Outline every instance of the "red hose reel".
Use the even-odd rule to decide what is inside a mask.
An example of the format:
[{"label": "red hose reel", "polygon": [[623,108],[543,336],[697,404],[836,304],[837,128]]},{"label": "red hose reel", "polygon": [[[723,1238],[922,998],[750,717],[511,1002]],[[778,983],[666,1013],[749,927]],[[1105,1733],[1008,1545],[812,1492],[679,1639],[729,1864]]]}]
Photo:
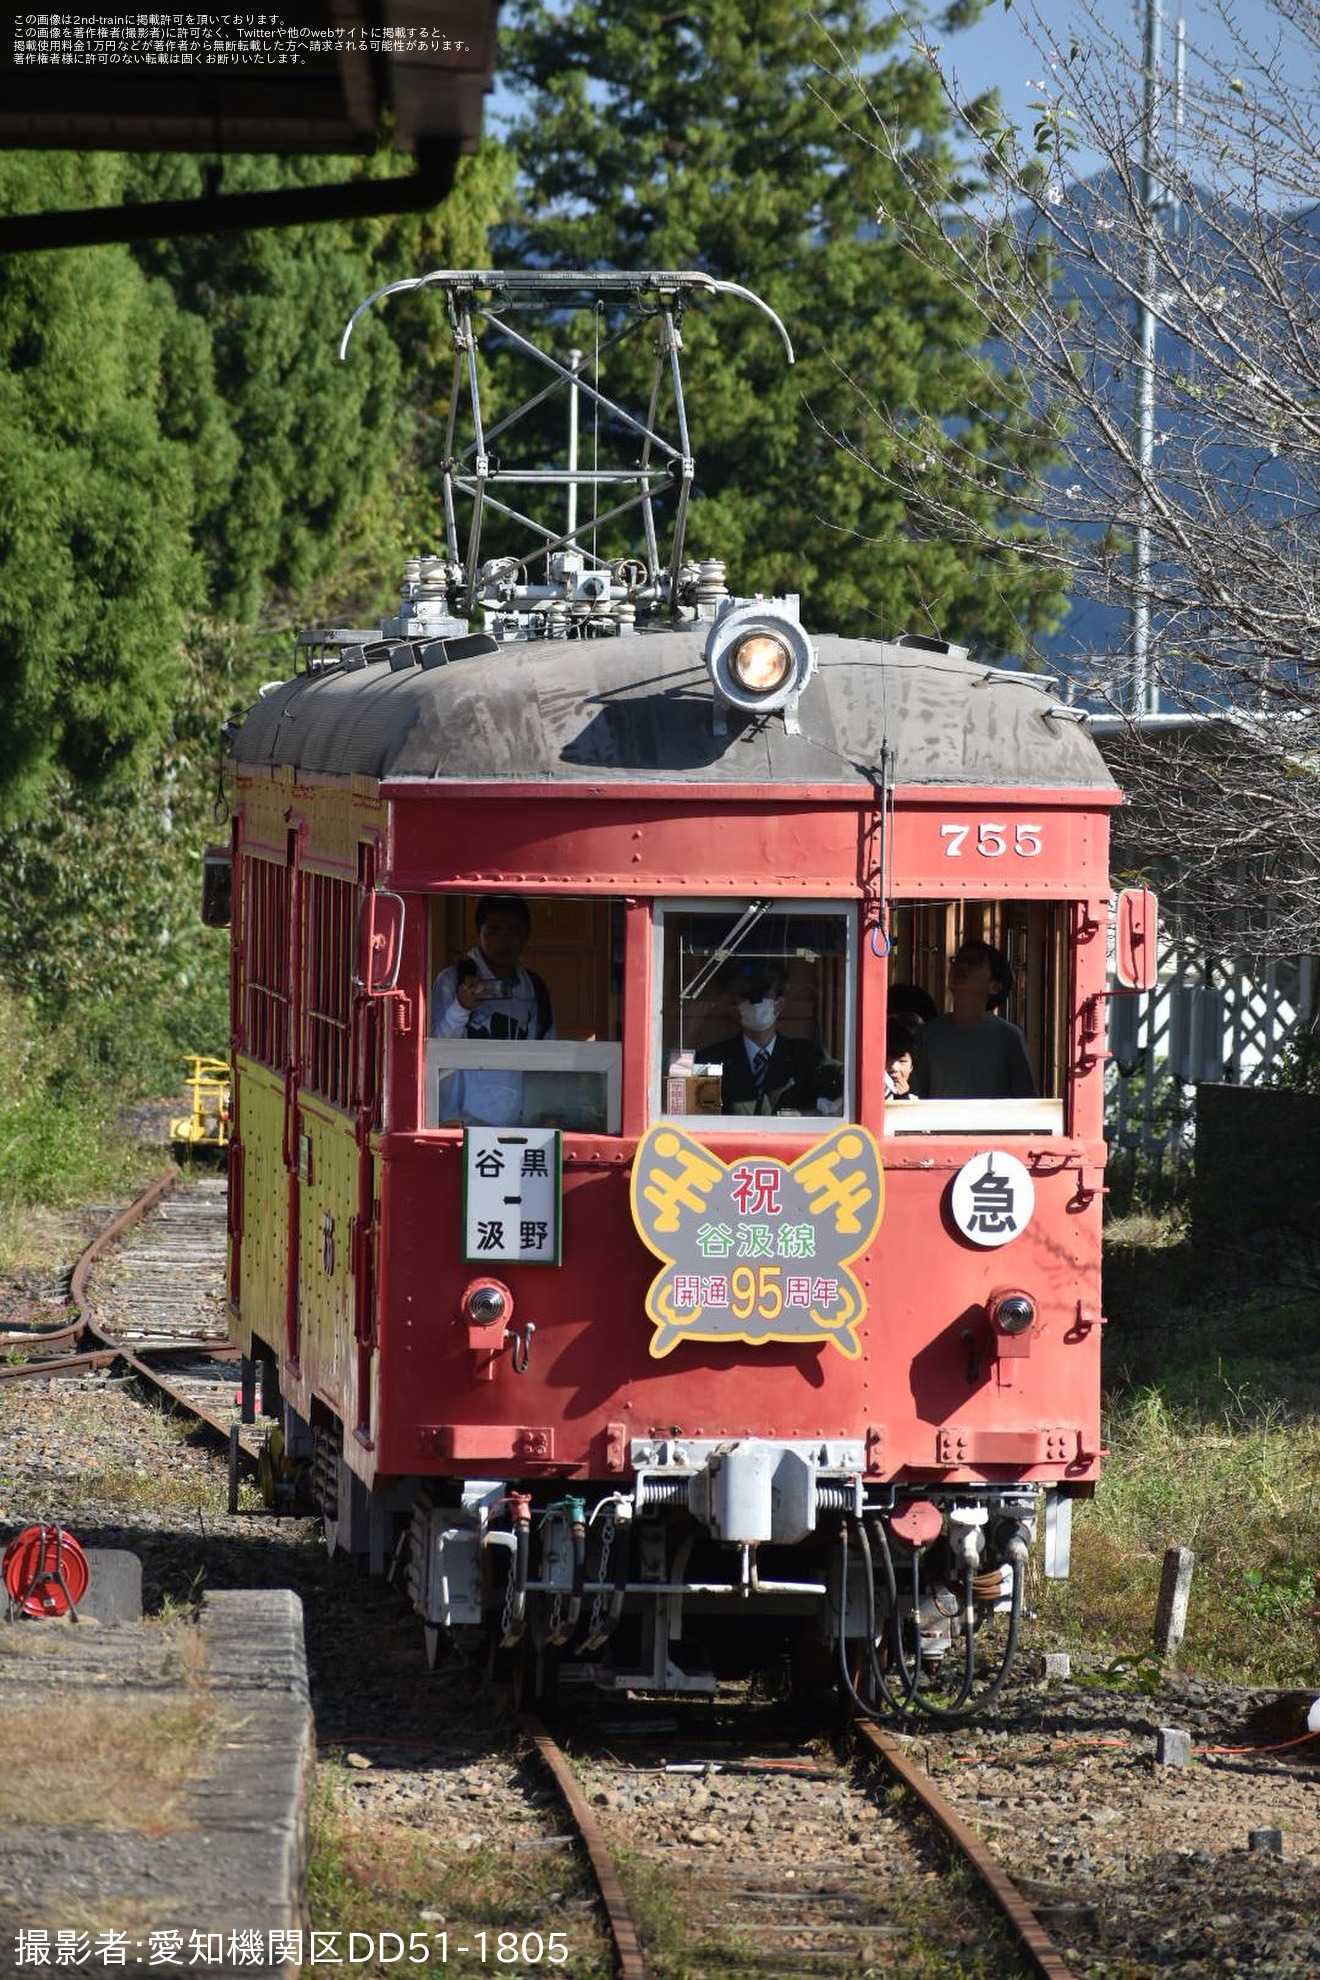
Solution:
[{"label": "red hose reel", "polygon": [[42,1524],[27,1527],[7,1544],[0,1570],[12,1608],[25,1616],[36,1618],[61,1616],[75,1608],[86,1592],[89,1581],[88,1561],[75,1537],[57,1526]]}]

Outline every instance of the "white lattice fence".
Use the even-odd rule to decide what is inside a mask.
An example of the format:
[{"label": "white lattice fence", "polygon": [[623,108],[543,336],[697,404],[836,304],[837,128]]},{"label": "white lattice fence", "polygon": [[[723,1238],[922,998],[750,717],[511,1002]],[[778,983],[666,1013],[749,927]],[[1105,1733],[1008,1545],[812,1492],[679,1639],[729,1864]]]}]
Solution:
[{"label": "white lattice fence", "polygon": [[1320,973],[1315,957],[1291,958],[1260,966],[1245,958],[1219,958],[1196,953],[1175,938],[1162,946],[1157,990],[1134,996],[1110,986],[1107,1133],[1114,1147],[1138,1152],[1160,1167],[1180,1164],[1191,1153],[1194,1089],[1198,1082],[1262,1083],[1297,1031],[1314,1013]]}]

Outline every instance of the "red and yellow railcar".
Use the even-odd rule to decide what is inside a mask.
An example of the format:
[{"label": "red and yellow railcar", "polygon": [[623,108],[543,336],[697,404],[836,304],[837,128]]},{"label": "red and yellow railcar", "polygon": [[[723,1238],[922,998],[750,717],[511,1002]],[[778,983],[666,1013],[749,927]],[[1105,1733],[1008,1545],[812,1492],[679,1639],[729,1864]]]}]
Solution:
[{"label": "red and yellow railcar", "polygon": [[[730,599],[718,565],[661,564],[650,527],[641,559],[593,559],[573,530],[544,534],[544,580],[462,551],[412,568],[396,620],[306,635],[302,671],[264,696],[233,736],[233,1003],[230,1294],[235,1338],[281,1400],[289,1455],[306,1459],[333,1535],[383,1562],[408,1555],[408,1584],[429,1631],[534,1644],[604,1686],[696,1690],[771,1642],[815,1637],[873,1707],[969,1710],[1009,1663],[1040,1509],[1047,1571],[1066,1572],[1069,1506],[1099,1475],[1103,1039],[1112,923],[1129,982],[1142,975],[1145,900],[1113,904],[1107,866],[1109,815],[1119,796],[1082,722],[1040,682],[979,665],[951,644],[841,638],[810,630],[794,599]],[[1033,1097],[885,1099],[886,1017],[896,983],[943,998],[950,958],[973,937],[1010,956]],[[520,964],[542,979],[547,1006],[524,1038],[442,1034],[437,980],[473,943],[478,904],[494,896],[531,922]],[[777,1111],[732,1101],[711,1050],[731,1029],[730,981],[776,983],[779,1031],[806,1044],[814,1078]],[[510,276],[441,276],[465,367],[485,297],[507,306]],[[665,363],[689,276],[635,278]],[[455,1104],[456,1078],[514,1096],[494,1120]],[[501,471],[477,448],[467,470],[487,503]]]}]

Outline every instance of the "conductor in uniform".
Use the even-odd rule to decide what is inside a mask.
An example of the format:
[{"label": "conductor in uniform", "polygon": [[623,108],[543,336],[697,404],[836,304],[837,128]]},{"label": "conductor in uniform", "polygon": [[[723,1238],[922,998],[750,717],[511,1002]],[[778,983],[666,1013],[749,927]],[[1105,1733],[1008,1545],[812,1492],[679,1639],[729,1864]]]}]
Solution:
[{"label": "conductor in uniform", "polygon": [[722,1075],[721,1113],[727,1114],[815,1114],[819,1071],[826,1055],[815,1041],[790,1037],[778,1032],[778,1022],[788,987],[787,973],[770,968],[741,980],[736,992],[739,1032],[697,1052],[700,1063],[720,1068]]}]

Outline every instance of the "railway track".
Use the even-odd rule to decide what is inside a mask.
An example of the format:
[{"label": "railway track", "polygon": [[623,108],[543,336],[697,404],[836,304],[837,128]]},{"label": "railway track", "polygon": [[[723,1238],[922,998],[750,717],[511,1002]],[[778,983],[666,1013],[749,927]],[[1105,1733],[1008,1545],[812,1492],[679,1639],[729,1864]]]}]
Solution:
[{"label": "railway track", "polygon": [[118,1365],[130,1369],[161,1395],[227,1439],[236,1436],[238,1453],[251,1464],[257,1460],[263,1433],[257,1425],[242,1425],[235,1398],[233,1365],[239,1357],[225,1335],[224,1274],[226,1184],[223,1176],[205,1177],[181,1188],[177,1170],[164,1173],[126,1208],[113,1210],[72,1267],[68,1288],[69,1320],[52,1326],[0,1331],[0,1381],[47,1380]]},{"label": "railway track", "polygon": [[[630,1965],[621,1945],[619,1971],[634,1980],[671,1972],[718,1975],[721,1980],[856,1980],[863,1975],[930,1973],[1073,1980],[1070,1968],[984,1846],[895,1739],[857,1726],[833,1744],[763,1704],[714,1710],[697,1706],[659,1717],[646,1710],[575,1738],[574,1789],[599,1827],[607,1864],[623,1855],[626,1880],[670,1944],[655,1966],[638,1946]],[[534,1721],[528,1730],[548,1763],[560,1771],[568,1763]]]},{"label": "railway track", "polygon": [[[958,1972],[968,1945],[977,1946],[977,1973],[1071,1980],[1070,1971],[989,1853],[895,1739],[862,1726],[851,1758],[834,1754],[817,1738],[766,1738],[766,1712],[718,1713],[699,1705],[658,1738],[645,1709],[614,1727],[605,1742],[589,1731],[571,1758],[542,1723],[523,1717],[520,1734],[552,1778],[600,1897],[615,1971],[625,1980],[652,1980],[669,1972],[847,1977],[878,1971],[921,1970],[909,1942],[916,1931],[926,1959],[930,1934],[948,1934],[947,1972]],[[116,1362],[220,1434],[249,1460],[257,1458],[262,1429],[240,1423],[233,1350],[223,1338],[225,1187],[222,1177],[178,1187],[171,1173],[107,1221],[72,1270],[68,1324],[0,1335],[0,1347],[25,1357],[0,1371],[0,1379],[67,1378]],[[890,1781],[943,1832],[945,1848],[967,1862],[1001,1914],[998,1928],[958,1879],[951,1902],[935,1901],[948,1860],[887,1794]],[[630,1883],[652,1917],[665,1884],[683,1915],[682,1952],[651,1955],[626,1893]]]},{"label": "railway track", "polygon": [[[1096,1980],[1117,1970],[1249,1971],[1294,1980],[1318,1970],[1320,1926],[1307,1894],[1320,1867],[1320,1835],[1305,1745],[1256,1724],[1272,1701],[1172,1675],[1158,1698],[1079,1684],[1013,1687],[994,1726],[880,1739],[886,1774],[809,1729],[731,1703],[574,1709],[568,1694],[563,1742],[496,1709],[468,1667],[427,1667],[416,1622],[394,1591],[317,1545],[312,1521],[222,1515],[223,1448],[178,1434],[177,1411],[200,1406],[220,1430],[237,1418],[235,1368],[226,1348],[207,1354],[223,1313],[223,1185],[209,1180],[114,1217],[79,1262],[68,1292],[77,1309],[67,1326],[7,1330],[2,1349],[23,1356],[28,1373],[0,1379],[0,1486],[12,1525],[55,1516],[86,1541],[136,1549],[152,1603],[195,1601],[197,1586],[293,1585],[302,1597],[316,1719],[327,1795],[375,1866],[426,1859],[391,1888],[389,1924],[447,1937],[446,1975],[487,1980],[490,1973],[668,1980],[885,1975],[991,1980],[1026,1974]],[[996,1926],[964,1875],[945,1875],[972,1824],[990,1832],[1015,1888],[983,1851],[974,1868],[1007,1921]],[[1190,1769],[1154,1767],[1155,1727],[1186,1725],[1204,1762]],[[314,1921],[361,1927],[374,1883]],[[573,1858],[614,1879],[612,1924]],[[566,1928],[571,1956],[555,1965],[529,1955]],[[496,1931],[508,1927],[530,1958],[495,1962]],[[142,1408],[143,1384],[165,1377],[172,1411]],[[180,1475],[172,1497],[140,1495],[135,1479]],[[909,1821],[917,1796],[950,1841]],[[398,1967],[344,1964],[346,1973],[383,1980]],[[1056,1952],[1023,1898],[1069,1941]],[[566,1814],[541,1762],[577,1797]],[[947,1886],[957,1903],[941,1922],[933,1901]],[[106,1379],[108,1353],[135,1379]],[[946,1801],[929,1794],[926,1769],[937,1776]],[[1279,1855],[1250,1836],[1283,1837]]]}]

